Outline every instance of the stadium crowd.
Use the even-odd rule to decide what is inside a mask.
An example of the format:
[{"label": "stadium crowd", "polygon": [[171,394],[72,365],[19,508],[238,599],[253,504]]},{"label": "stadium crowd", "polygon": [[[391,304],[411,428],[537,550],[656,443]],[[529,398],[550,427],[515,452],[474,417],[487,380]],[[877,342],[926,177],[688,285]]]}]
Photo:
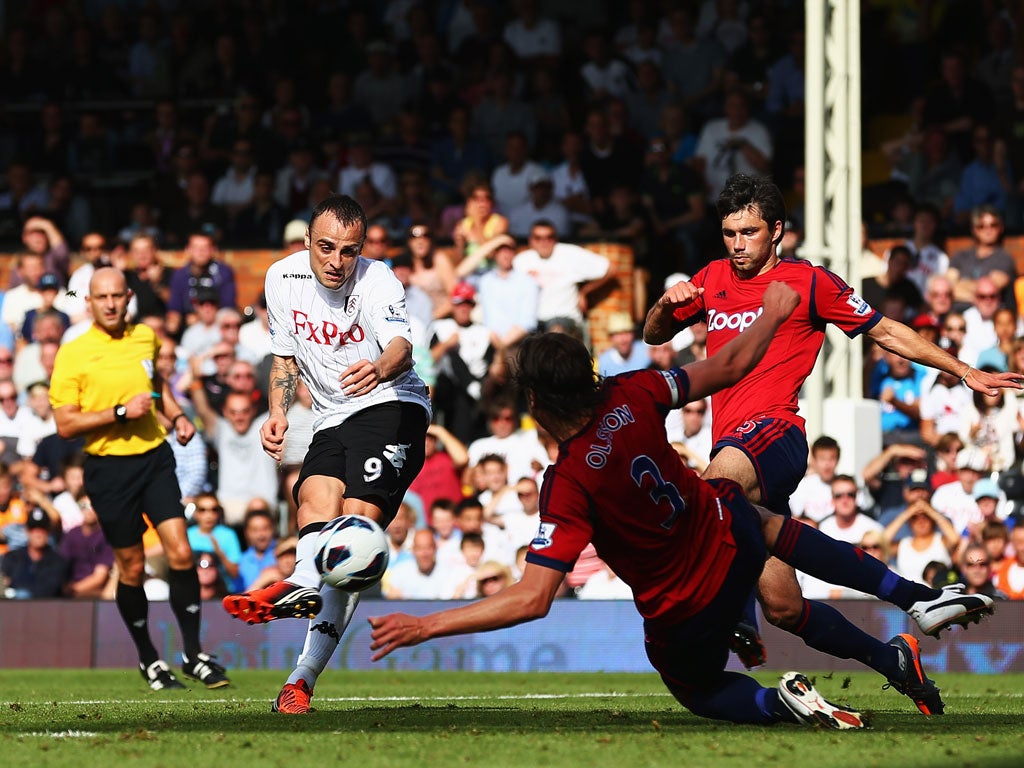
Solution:
[{"label": "stadium crowd", "polygon": [[[230,249],[302,250],[310,211],[330,190],[352,195],[369,215],[363,256],[386,261],[405,287],[418,372],[430,387],[436,418],[426,437],[426,462],[388,531],[393,557],[380,591],[385,598],[469,598],[493,593],[516,578],[537,527],[540,484],[558,446],[531,422],[509,382],[508,357],[527,332],[559,328],[589,341],[588,313],[612,280],[608,260],[584,247],[591,241],[623,242],[634,251],[634,309],[608,318],[609,348],[593,352],[602,375],[700,360],[706,331],[700,324],[660,346],[644,345],[637,332],[650,298],[720,254],[714,200],[731,173],[771,174],[789,195],[789,221],[781,249],[798,258],[803,206],[803,3],[795,0],[596,3],[395,0],[387,3],[181,2],[172,3],[10,3],[0,59],[0,94],[7,108],[0,130],[0,244],[16,250],[0,312],[0,547],[6,597],[111,598],[117,574],[82,482],[81,441],[58,438],[47,391],[57,348],[89,327],[85,297],[93,269],[112,263],[127,273],[133,319],[152,326],[163,341],[156,364],[202,433],[184,447],[171,438],[204,598],[267,585],[289,574],[295,561],[295,507],[291,492],[313,429],[310,394],[299,386],[280,466],[260,448],[270,347],[265,301],[239,307],[238,279],[221,252]],[[1024,287],[1003,237],[1024,229],[1024,4],[953,2],[921,12],[914,3],[865,2],[864,99],[866,119],[891,128],[866,154],[885,161],[885,178],[865,189],[866,233],[895,241],[883,259],[864,250],[863,298],[979,369],[1024,372]],[[806,477],[790,503],[794,516],[883,559],[908,578],[934,583],[962,580],[972,590],[1024,600],[1024,406],[1010,390],[991,398],[871,345],[865,351],[865,394],[880,401],[884,450],[855,477],[836,473],[842,438],[817,437]],[[671,412],[665,426],[682,459],[701,471],[710,460],[710,401]],[[589,549],[566,579],[565,596],[628,599],[630,590]],[[149,595],[167,596],[167,562],[152,530],[146,540]],[[860,596],[804,578],[807,597]],[[971,234],[970,248],[947,255],[946,237]]]}]

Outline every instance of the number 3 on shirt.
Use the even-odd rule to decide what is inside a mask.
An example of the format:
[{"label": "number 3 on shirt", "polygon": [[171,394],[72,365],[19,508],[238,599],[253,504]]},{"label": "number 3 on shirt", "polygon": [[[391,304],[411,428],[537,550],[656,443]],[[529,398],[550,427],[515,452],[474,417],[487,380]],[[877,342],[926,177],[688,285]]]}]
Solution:
[{"label": "number 3 on shirt", "polygon": [[643,477],[648,474],[653,480],[655,484],[649,493],[650,498],[658,505],[663,500],[667,500],[672,510],[668,517],[660,523],[661,527],[667,530],[671,529],[677,519],[686,509],[686,504],[675,485],[664,480],[657,465],[648,455],[641,455],[634,458],[631,464],[631,476],[637,487],[643,489]]}]

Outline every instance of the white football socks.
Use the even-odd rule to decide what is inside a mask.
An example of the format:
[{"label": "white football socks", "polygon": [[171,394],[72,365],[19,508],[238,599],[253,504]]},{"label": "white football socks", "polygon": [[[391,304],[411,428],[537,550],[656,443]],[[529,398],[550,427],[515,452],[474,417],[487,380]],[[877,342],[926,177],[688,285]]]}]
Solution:
[{"label": "white football socks", "polygon": [[319,531],[314,531],[301,536],[296,547],[296,561],[293,573],[285,579],[290,583],[299,586],[317,589],[321,583],[321,577],[314,564],[315,546]]},{"label": "white football socks", "polygon": [[309,621],[309,627],[302,652],[298,658],[296,668],[288,678],[287,682],[292,685],[302,678],[312,690],[321,673],[329,662],[350,622],[358,605],[360,593],[355,592],[349,593],[325,584],[319,591],[324,604],[317,617]]}]

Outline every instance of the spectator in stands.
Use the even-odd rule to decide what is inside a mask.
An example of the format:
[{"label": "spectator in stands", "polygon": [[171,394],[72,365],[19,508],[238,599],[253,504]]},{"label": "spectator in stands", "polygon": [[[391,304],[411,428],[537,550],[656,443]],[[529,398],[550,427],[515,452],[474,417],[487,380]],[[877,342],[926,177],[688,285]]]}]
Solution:
[{"label": "spectator in stands", "polygon": [[341,169],[338,179],[339,193],[355,196],[356,189],[360,182],[367,180],[385,201],[393,202],[397,197],[398,192],[396,175],[390,167],[374,159],[372,138],[370,134],[355,133],[348,136],[348,163]]},{"label": "spectator in stands", "polygon": [[456,259],[460,263],[473,257],[480,248],[509,231],[509,220],[495,211],[492,189],[483,180],[473,183],[469,186],[465,204],[465,216],[455,224],[453,231]]},{"label": "spectator in stands", "polygon": [[[874,516],[884,525],[907,505],[907,481],[916,469],[924,472],[923,479],[927,482],[926,453],[922,446],[907,444],[893,444],[885,447],[882,452],[870,460],[862,469],[862,478],[874,501],[876,514]],[[930,485],[925,488],[930,495]]]},{"label": "spectator in stands", "polygon": [[28,520],[33,505],[29,504],[15,488],[15,478],[6,465],[0,463],[0,556],[9,550],[9,537],[16,542],[23,538],[25,525]]},{"label": "spectator in stands", "polygon": [[1014,344],[1017,327],[1017,316],[1015,311],[1007,307],[999,307],[992,318],[993,330],[997,340],[995,345],[981,351],[977,356],[976,367],[982,368],[987,366],[999,371],[1005,371],[1010,370],[1010,360],[1014,353]]},{"label": "spectator in stands", "polygon": [[514,552],[521,547],[529,544],[537,534],[539,527],[539,486],[535,479],[527,477],[522,477],[515,482],[514,487],[520,509],[509,510],[496,521],[503,528],[508,544]]},{"label": "spectator in stands", "polygon": [[823,435],[814,440],[810,450],[808,474],[800,481],[790,498],[789,503],[792,515],[797,518],[806,519],[818,523],[833,512],[833,492],[832,483],[836,476],[836,470],[840,457],[840,447],[838,442],[830,436]]},{"label": "spectator in stands", "polygon": [[[944,323],[952,310],[953,304],[952,300],[953,292],[952,284],[943,272],[942,274],[934,274],[927,279],[924,291],[925,302],[928,313],[937,317]],[[946,336],[945,328],[942,336]],[[959,347],[959,341],[956,346]]]},{"label": "spectator in stands", "polygon": [[654,254],[667,254],[669,259],[658,259],[665,262],[654,277],[656,281],[663,279],[667,273],[674,270],[673,263],[693,274],[706,260],[701,251],[706,212],[704,181],[689,165],[674,162],[669,146],[665,139],[659,136],[648,142],[641,192],[644,210],[650,221],[652,240],[650,247]]},{"label": "spectator in stands", "polygon": [[908,188],[915,203],[932,205],[939,213],[943,222],[951,222],[954,202],[962,173],[962,166],[958,155],[951,150],[946,133],[935,125],[925,129],[918,145],[912,151],[906,152],[896,164],[895,172],[908,179]]},{"label": "spectator in stands", "polygon": [[967,158],[972,156],[971,140],[973,128],[979,124],[991,122],[994,106],[992,94],[984,84],[970,76],[966,69],[965,53],[959,46],[947,46],[941,55],[940,79],[927,90],[924,108],[924,120],[926,124],[938,126],[949,138],[950,143],[959,157]]},{"label": "spectator in stands", "polygon": [[64,586],[64,593],[70,597],[82,599],[101,599],[104,590],[108,583],[114,563],[114,554],[100,527],[97,515],[88,496],[84,495],[76,502],[81,511],[82,520],[80,524],[66,531],[60,543],[60,553],[67,565],[67,580]]},{"label": "spectator in stands", "polygon": [[[940,370],[933,381],[926,379],[919,403],[920,427],[922,440],[928,445],[937,448],[942,438],[950,433],[959,433],[961,425],[961,414],[971,405],[973,393],[961,384],[956,376]],[[946,347],[951,354],[956,354],[954,347]]]},{"label": "spectator in stands", "polygon": [[230,228],[241,210],[252,202],[254,194],[254,185],[257,169],[254,158],[252,144],[248,140],[240,139],[234,143],[231,153],[231,163],[225,172],[214,184],[210,200],[212,204],[223,210],[226,215],[227,228]]},{"label": "spectator in stands", "polygon": [[533,224],[528,243],[531,247],[514,258],[514,268],[531,276],[541,286],[538,301],[538,322],[545,329],[557,321],[567,320],[581,328],[591,303],[591,298],[614,279],[608,259],[576,245],[559,242],[557,231],[550,222],[540,221]]},{"label": "spectator in stands", "polygon": [[[196,292],[194,302],[193,317],[181,336],[180,350],[190,359],[196,361],[207,359],[207,355],[222,339],[220,324],[221,312],[234,312],[234,309],[219,309],[219,294],[211,288],[200,287]],[[213,372],[208,364],[201,372],[208,374]]]},{"label": "spectator in stands", "polygon": [[[896,572],[906,578],[924,583],[925,566],[934,560],[948,567],[952,566],[952,556],[960,541],[959,535],[949,520],[926,501],[918,500],[910,505],[886,526],[882,534],[887,543],[896,553]],[[895,536],[905,523],[909,523],[911,535],[903,538],[896,543]]]},{"label": "spectator in stands", "polygon": [[609,338],[610,346],[598,356],[597,362],[600,375],[606,377],[634,370],[640,370],[649,366],[650,358],[647,345],[637,337],[636,326],[629,312],[617,312],[610,315],[605,328]]},{"label": "spectator in stands", "polygon": [[1015,553],[1011,556],[1007,556],[995,565],[995,584],[998,589],[1006,594],[1009,599],[1016,600],[1024,600],[1024,526],[1017,525],[1010,534],[1010,542]]},{"label": "spectator in stands", "polygon": [[1004,157],[996,157],[994,153],[994,142],[991,126],[984,124],[980,124],[973,127],[972,136],[974,159],[964,167],[953,208],[954,220],[958,226],[965,228],[969,225],[971,213],[975,208],[988,204],[1005,215],[1008,203],[1007,198],[1012,189],[1012,180],[1010,174],[1010,166]]},{"label": "spectator in stands", "polygon": [[252,589],[263,588],[278,581],[284,580],[291,576],[294,571],[298,538],[295,536],[291,536],[278,542],[273,553],[275,563],[265,568],[251,585]]},{"label": "spectator in stands", "polygon": [[[1011,466],[1014,461],[1015,449],[1015,435],[1021,430],[1018,401],[1014,393],[999,390],[997,395],[993,396],[978,393],[974,393],[966,408],[960,414],[960,436],[966,446],[973,446],[981,450],[987,457],[992,471],[1000,472]],[[982,367],[981,371],[996,372],[996,368]]]},{"label": "spectator in stands", "polygon": [[1000,293],[995,282],[989,276],[984,276],[975,281],[976,287],[972,305],[964,309],[963,316],[966,329],[960,348],[959,358],[978,368],[978,358],[981,352],[997,345],[999,340],[995,330],[994,317],[1000,306]]},{"label": "spectator in stands", "polygon": [[16,159],[8,165],[6,173],[6,190],[0,194],[0,219],[4,237],[16,239],[23,230],[23,224],[45,209],[47,200],[46,186],[34,180],[32,167],[22,159]]},{"label": "spectator in stands", "polygon": [[435,501],[441,499],[459,500],[462,496],[461,476],[469,462],[469,455],[465,445],[458,438],[442,425],[432,423],[427,430],[425,440],[425,458],[423,467],[410,486],[410,490],[418,495],[426,509],[432,509]]},{"label": "spectator in stands", "polygon": [[588,110],[584,120],[583,131],[585,140],[580,159],[580,166],[585,180],[591,207],[591,214],[600,214],[608,204],[608,196],[613,185],[618,184],[636,185],[641,178],[643,167],[642,146],[635,146],[623,137],[614,135],[605,108],[593,107]]},{"label": "spectator in stands", "polygon": [[151,234],[136,234],[129,240],[128,255],[132,268],[124,270],[129,287],[135,295],[134,299],[138,309],[137,317],[164,316],[167,312],[167,304],[169,300],[172,271],[165,266],[158,252],[156,239]]},{"label": "spectator in stands", "polygon": [[273,187],[273,200],[283,210],[285,218],[291,218],[308,207],[311,190],[318,181],[326,178],[326,173],[315,164],[315,157],[312,144],[307,139],[300,139],[289,148],[287,163],[277,171]]},{"label": "spectator in stands", "polygon": [[496,560],[503,563],[510,564],[514,561],[514,551],[510,548],[508,539],[504,531],[496,524],[485,519],[485,510],[478,497],[471,496],[460,501],[456,507],[457,522],[461,537],[469,535],[480,535],[484,542],[484,550],[481,560]]},{"label": "spectator in stands", "polygon": [[895,296],[900,298],[905,309],[903,316],[892,318],[904,322],[908,322],[919,314],[924,303],[922,295],[914,281],[908,277],[913,264],[913,257],[909,249],[903,245],[895,245],[889,250],[884,273],[864,280],[861,295],[868,304],[881,309],[890,297]]},{"label": "spectator in stands", "polygon": [[18,256],[15,273],[20,283],[5,292],[0,317],[13,333],[20,335],[27,312],[41,306],[43,302],[38,286],[39,281],[45,273],[44,260],[41,255],[29,252]]},{"label": "spectator in stands", "polygon": [[428,528],[421,528],[414,533],[412,549],[413,559],[400,562],[391,569],[387,580],[388,586],[383,595],[388,599],[443,599],[451,596],[455,586],[449,583],[449,577],[445,570],[438,566],[437,549],[433,531]]},{"label": "spectator in stands", "polygon": [[962,305],[975,301],[978,293],[978,280],[988,276],[1001,298],[1016,277],[1016,267],[1013,257],[1001,245],[1004,232],[1004,220],[1001,212],[992,206],[984,205],[972,210],[970,218],[973,245],[952,255],[947,276],[954,288],[954,299]]},{"label": "spectator in stands", "polygon": [[477,499],[483,506],[483,521],[503,527],[498,519],[510,512],[518,511],[521,507],[510,479],[507,463],[503,456],[496,454],[488,454],[481,458],[477,465],[484,486]]},{"label": "spectator in stands", "polygon": [[65,560],[49,541],[51,526],[50,520],[46,513],[37,508],[30,513],[25,523],[27,534],[27,545],[7,551],[0,564],[5,596],[15,599],[55,598],[61,596],[67,566]]},{"label": "spectator in stands", "polygon": [[355,76],[353,87],[353,101],[365,107],[378,129],[384,128],[399,112],[406,97],[406,80],[398,70],[393,48],[388,42],[378,39],[370,42],[365,49],[368,67]]},{"label": "spectator in stands", "polygon": [[216,450],[219,466],[216,495],[224,510],[224,521],[233,527],[243,523],[246,507],[251,499],[259,498],[269,505],[277,503],[279,482],[277,463],[262,450],[259,431],[266,416],[257,417],[255,405],[250,395],[233,391],[228,393],[220,415],[210,408],[203,390],[199,389],[192,394],[197,413],[202,420],[204,436]]},{"label": "spectator in stands", "polygon": [[236,307],[236,283],[233,269],[225,262],[218,258],[218,251],[214,236],[204,231],[194,231],[189,235],[185,251],[185,264],[172,273],[167,318],[167,332],[177,336],[191,323],[195,304],[201,289],[211,289],[217,293],[217,307]]},{"label": "spectator in stands", "polygon": [[964,549],[963,553],[958,562],[960,581],[964,586],[966,594],[983,594],[998,599],[1008,599],[1008,596],[994,585],[993,580],[995,573],[992,561],[987,550],[980,544],[969,544]]},{"label": "spectator in stands", "polygon": [[881,424],[883,443],[921,443],[919,402],[925,372],[914,367],[910,361],[893,352],[886,351],[884,360],[888,368],[888,373],[881,381],[879,398],[882,404]]},{"label": "spectator in stands", "polygon": [[[17,451],[18,443],[30,423],[30,413],[27,405],[18,405],[18,391],[10,375],[13,358],[8,350],[0,349],[0,441],[3,445],[0,451],[0,462],[8,467],[16,476],[20,473],[22,457]],[[3,371],[7,372],[6,376],[1,375]]]},{"label": "spectator in stands", "polygon": [[820,530],[835,539],[857,545],[869,532],[881,533],[883,528],[879,523],[859,510],[857,503],[858,490],[856,480],[850,475],[840,474],[834,476],[830,484],[831,514],[817,522]]},{"label": "spectator in stands", "polygon": [[933,507],[952,522],[954,529],[958,532],[965,530],[970,521],[978,518],[980,514],[977,503],[973,496],[974,489],[980,479],[991,471],[991,464],[988,456],[981,449],[968,445],[958,453],[956,458],[957,480],[939,487],[932,496],[931,502]]},{"label": "spectator in stands", "polygon": [[709,120],[701,130],[695,152],[694,163],[706,182],[707,201],[713,205],[728,178],[735,173],[740,172],[750,175],[764,175],[770,170],[773,154],[773,141],[767,128],[751,116],[748,100],[740,91],[733,91],[725,96],[723,109],[725,117]]},{"label": "spectator in stands", "polygon": [[223,210],[211,202],[209,181],[202,172],[197,171],[189,174],[180,197],[174,201],[163,217],[164,225],[164,239],[166,246],[181,247],[187,243],[189,249],[195,233],[202,233],[214,243],[220,242],[225,230],[227,218]]},{"label": "spectator in stands", "polygon": [[276,564],[276,558],[274,550],[275,539],[274,518],[266,504],[254,501],[245,512],[243,523],[244,538],[248,546],[240,555],[238,564],[239,570],[238,582],[245,584],[247,590],[256,582],[264,570]]},{"label": "spectator in stands", "polygon": [[435,141],[431,149],[431,185],[447,200],[453,200],[458,196],[462,180],[472,173],[481,174],[489,174],[492,167],[492,155],[486,144],[470,133],[470,115],[468,107],[458,104],[450,112],[447,122],[447,133]]},{"label": "spectator in stands", "polygon": [[[913,261],[907,275],[927,298],[929,281],[934,276],[947,274],[949,259],[937,240],[941,217],[935,207],[927,204],[921,204],[916,207],[913,217],[913,234],[902,243],[910,251]],[[948,306],[942,313],[937,308],[931,307],[942,318],[948,310]]]},{"label": "spectator in stands", "polygon": [[432,302],[434,318],[443,318],[449,316],[451,309],[450,294],[454,290],[456,282],[455,271],[452,260],[446,252],[435,247],[433,235],[430,227],[422,223],[417,223],[409,228],[407,235],[407,247],[413,261],[410,283],[425,292]]},{"label": "spectator in stands", "polygon": [[530,180],[544,173],[543,167],[529,159],[529,145],[525,134],[517,131],[506,131],[504,145],[504,154],[505,162],[496,167],[491,176],[491,186],[493,198],[493,205],[497,212],[506,216],[516,209],[530,201],[529,184]]},{"label": "spectator in stands", "polygon": [[529,200],[510,211],[508,223],[509,233],[518,238],[527,238],[535,222],[543,220],[550,221],[558,231],[571,236],[572,228],[568,209],[553,198],[553,182],[546,172],[533,173],[527,180],[529,193]]},{"label": "spectator in stands", "polygon": [[451,295],[452,316],[433,321],[430,352],[437,374],[433,395],[435,409],[449,430],[466,444],[483,433],[481,405],[490,390],[504,383],[507,373],[504,356],[497,336],[485,326],[472,320],[471,315],[476,303],[476,292],[468,283],[462,282],[456,285]]},{"label": "spectator in stands", "polygon": [[260,249],[274,247],[280,242],[288,216],[284,208],[274,200],[274,176],[271,172],[258,170],[253,174],[253,191],[251,200],[241,208],[229,223],[225,238],[225,244],[241,248]]},{"label": "spectator in stands", "polygon": [[197,495],[194,501],[193,524],[188,527],[188,539],[194,553],[214,553],[217,557],[217,564],[227,586],[238,589],[239,580],[239,564],[242,553],[237,534],[232,528],[222,523],[223,510],[215,494],[205,492]]}]

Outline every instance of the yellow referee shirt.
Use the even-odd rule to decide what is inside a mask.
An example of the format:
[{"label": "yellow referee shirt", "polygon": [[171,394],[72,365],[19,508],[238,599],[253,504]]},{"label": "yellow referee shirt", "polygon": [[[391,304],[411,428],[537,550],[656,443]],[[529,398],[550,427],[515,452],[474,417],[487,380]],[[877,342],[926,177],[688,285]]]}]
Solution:
[{"label": "yellow referee shirt", "polygon": [[[61,346],[56,356],[49,394],[51,404],[54,409],[67,405],[77,405],[82,412],[98,412],[122,404],[140,393],[152,391],[155,362],[160,343],[150,326],[129,323],[122,338],[116,339],[94,326],[77,338]],[[122,456],[142,454],[159,446],[166,436],[166,432],[157,419],[154,408],[148,414],[123,424],[116,423],[85,434],[85,452],[90,454]]]}]

